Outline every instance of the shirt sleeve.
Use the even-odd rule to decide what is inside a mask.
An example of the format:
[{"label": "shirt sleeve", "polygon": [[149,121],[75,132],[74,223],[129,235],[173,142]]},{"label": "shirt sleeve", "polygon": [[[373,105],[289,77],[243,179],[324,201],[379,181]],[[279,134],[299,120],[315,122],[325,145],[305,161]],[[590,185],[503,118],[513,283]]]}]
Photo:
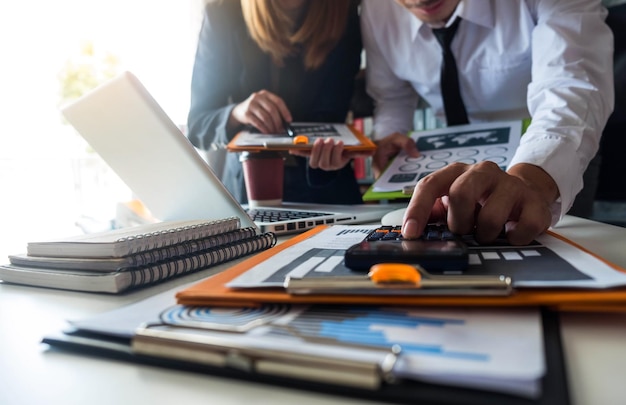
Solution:
[{"label": "shirt sleeve", "polygon": [[367,93],[375,100],[374,123],[374,139],[378,140],[395,132],[406,133],[413,129],[413,118],[419,98],[417,94],[410,83],[398,78],[392,70],[380,49],[381,44],[379,44],[373,34],[374,30],[372,27],[377,19],[393,17],[380,15],[382,9],[377,9],[380,0],[362,1],[361,27],[367,65],[366,72]]},{"label": "shirt sleeve", "polygon": [[537,24],[532,34],[532,81],[528,87],[527,102],[532,121],[517,150],[510,166],[520,163],[530,163],[541,167],[556,181],[561,197],[552,207],[553,225],[569,210],[577,193],[583,188],[582,175],[590,161],[596,154],[603,129],[613,108],[614,99],[612,57],[613,41],[611,32],[604,22],[606,11],[601,5],[600,1],[572,0],[561,2],[550,0],[539,0],[528,3],[534,8]]},{"label": "shirt sleeve", "polygon": [[233,65],[228,57],[231,53],[227,20],[232,20],[227,12],[218,5],[210,5],[206,6],[198,41],[192,75],[190,108],[188,116],[188,131],[187,136],[194,146],[200,149],[207,150],[215,146],[222,147],[234,136],[234,131],[228,132],[227,125],[230,114],[235,105],[230,99],[230,87],[231,79],[235,74]]}]

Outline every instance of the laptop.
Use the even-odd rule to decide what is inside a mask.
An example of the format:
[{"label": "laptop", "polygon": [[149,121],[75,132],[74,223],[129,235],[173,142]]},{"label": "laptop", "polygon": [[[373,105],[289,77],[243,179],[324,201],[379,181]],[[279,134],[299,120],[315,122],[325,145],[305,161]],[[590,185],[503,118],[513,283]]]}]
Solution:
[{"label": "laptop", "polygon": [[285,203],[279,207],[255,207],[255,212],[263,214],[262,218],[252,218],[247,210],[235,200],[196,149],[168,116],[137,78],[131,72],[124,72],[70,104],[62,108],[62,113],[80,134],[137,196],[158,220],[217,219],[233,216],[239,217],[243,227],[255,227],[261,232],[273,232],[279,235],[304,231],[321,224],[377,223],[388,212],[399,207],[395,204],[371,205],[336,205]]}]

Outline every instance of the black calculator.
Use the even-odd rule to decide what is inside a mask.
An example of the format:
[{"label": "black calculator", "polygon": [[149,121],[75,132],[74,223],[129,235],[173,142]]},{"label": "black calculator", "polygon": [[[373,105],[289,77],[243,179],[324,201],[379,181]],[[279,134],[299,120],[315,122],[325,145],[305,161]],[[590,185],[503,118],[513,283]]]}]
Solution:
[{"label": "black calculator", "polygon": [[460,237],[452,233],[445,224],[428,224],[420,238],[414,239],[404,239],[401,234],[401,226],[381,226],[370,232],[363,241],[350,247],[345,253],[344,262],[347,267],[356,271],[368,272],[373,265],[383,263],[399,263],[419,265],[428,272],[433,274],[442,273],[459,273],[467,270],[469,259],[467,246]]}]

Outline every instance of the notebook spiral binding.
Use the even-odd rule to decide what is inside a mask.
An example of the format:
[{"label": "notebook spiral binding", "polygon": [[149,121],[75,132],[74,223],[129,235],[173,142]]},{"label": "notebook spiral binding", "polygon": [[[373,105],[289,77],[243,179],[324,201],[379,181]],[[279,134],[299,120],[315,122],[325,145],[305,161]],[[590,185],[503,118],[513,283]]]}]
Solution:
[{"label": "notebook spiral binding", "polygon": [[232,243],[241,240],[251,238],[257,234],[255,228],[249,227],[204,238],[195,240],[190,240],[177,244],[156,249],[149,250],[141,252],[128,256],[128,265],[125,267],[137,267],[148,264],[152,264],[157,262],[175,257],[187,255],[197,252]]},{"label": "notebook spiral binding", "polygon": [[129,268],[127,272],[131,275],[130,288],[143,286],[192,272],[202,270],[221,263],[248,255],[249,254],[273,247],[276,243],[277,239],[275,234],[271,233],[267,233],[218,246],[217,246],[191,254],[185,255],[137,268]]},{"label": "notebook spiral binding", "polygon": [[240,227],[240,219],[237,217],[229,217],[223,219],[208,221],[204,223],[183,227],[179,227],[161,231],[141,234],[120,238],[116,242],[123,242],[131,245],[131,254],[139,253],[145,251],[158,249],[192,240],[199,239],[235,230]]}]

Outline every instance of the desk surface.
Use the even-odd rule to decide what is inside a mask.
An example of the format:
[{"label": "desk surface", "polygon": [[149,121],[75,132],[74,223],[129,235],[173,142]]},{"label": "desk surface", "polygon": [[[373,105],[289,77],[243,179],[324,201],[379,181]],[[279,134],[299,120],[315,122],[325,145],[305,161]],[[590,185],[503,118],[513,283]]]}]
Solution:
[{"label": "desk surface", "polygon": [[[202,403],[229,404],[326,404],[330,403],[359,404],[363,401],[251,383],[204,375],[131,364],[123,362],[46,350],[46,346],[39,343],[44,335],[63,329],[67,319],[79,319],[135,302],[152,295],[207,276],[225,267],[219,267],[122,296],[112,296],[60,291],[0,284],[0,404],[77,404],[81,403],[104,404],[118,403],[167,404],[174,402],[190,404]],[[574,404],[601,404],[606,405],[624,403],[626,388],[623,379],[626,367],[626,314],[583,314],[567,313],[562,315],[562,333],[572,400]],[[555,230],[613,262],[626,268],[626,229],[572,217],[566,217]]]}]

